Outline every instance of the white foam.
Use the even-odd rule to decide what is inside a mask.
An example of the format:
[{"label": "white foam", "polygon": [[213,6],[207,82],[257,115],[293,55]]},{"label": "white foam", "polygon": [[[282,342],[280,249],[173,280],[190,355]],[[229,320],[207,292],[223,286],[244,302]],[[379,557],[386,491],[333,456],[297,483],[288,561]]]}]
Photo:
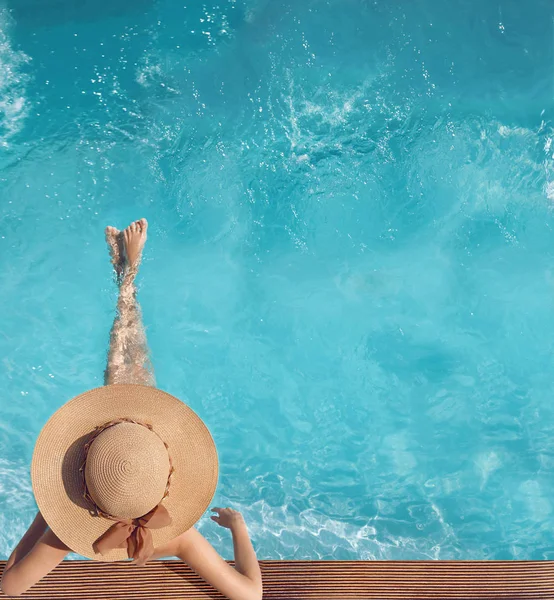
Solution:
[{"label": "white foam", "polygon": [[0,459],[0,498],[4,509],[16,511],[21,508],[26,508],[34,506],[34,501],[31,486],[28,465],[20,461],[16,462]]},{"label": "white foam", "polygon": [[552,511],[552,507],[550,501],[546,496],[540,484],[537,480],[528,480],[519,485],[519,493],[532,519],[536,522],[543,522],[548,518]]},{"label": "white foam", "polygon": [[136,78],[137,83],[144,87],[150,87],[154,83],[162,76],[162,72],[161,65],[156,63],[151,63],[149,57],[146,57],[141,65],[137,67]]},{"label": "white foam", "polygon": [[13,48],[10,36],[10,31],[14,22],[7,8],[0,6],[0,146],[8,147],[10,139],[22,129],[26,117],[29,111],[29,102],[26,96],[26,90],[29,80],[29,76],[24,70],[25,65],[30,62],[31,58],[23,52]]},{"label": "white foam", "polygon": [[554,181],[550,181],[548,182],[547,182],[545,190],[546,196],[548,200],[554,201]]},{"label": "white foam", "polygon": [[486,485],[491,474],[501,467],[502,463],[496,452],[490,450],[489,452],[481,453],[475,460],[476,467],[481,477],[480,489],[483,490]]},{"label": "white foam", "polygon": [[527,128],[517,127],[512,127],[501,125],[497,128],[499,133],[502,137],[506,137],[514,135],[518,135],[525,136],[523,135],[533,134],[533,132]]},{"label": "white foam", "polygon": [[0,459],[0,505],[2,509],[0,513],[0,554],[1,558],[7,558],[32,521],[37,509],[32,492],[28,465],[23,460],[11,461],[4,459]]}]

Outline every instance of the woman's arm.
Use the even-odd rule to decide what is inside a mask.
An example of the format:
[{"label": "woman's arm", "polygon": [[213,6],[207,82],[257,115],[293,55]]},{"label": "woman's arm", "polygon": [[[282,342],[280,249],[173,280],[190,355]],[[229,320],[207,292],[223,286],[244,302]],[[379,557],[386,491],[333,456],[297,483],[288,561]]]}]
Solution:
[{"label": "woman's arm", "polygon": [[156,550],[152,558],[159,558],[163,556],[177,556],[187,564],[201,577],[224,595],[231,600],[262,600],[262,580],[259,565],[247,531],[246,525],[240,513],[229,508],[221,509],[211,509],[218,512],[218,517],[212,515],[212,519],[222,526],[230,529],[233,536],[235,559],[235,569],[222,558],[208,541],[193,527],[170,543]]},{"label": "woman's arm", "polygon": [[261,573],[258,561],[249,536],[246,524],[241,514],[235,511],[235,517],[229,526],[233,536],[234,552],[235,568],[249,579],[259,584],[260,592],[262,591]]},{"label": "woman's arm", "polygon": [[18,596],[28,589],[56,566],[65,557],[69,550],[49,529],[40,512],[39,511],[30,527],[16,547],[9,558],[2,576],[1,587],[3,592],[9,596]]},{"label": "woman's arm", "polygon": [[13,565],[24,557],[32,548],[41,536],[44,534],[48,527],[41,513],[39,511],[29,528],[12,552],[8,560],[5,568],[4,575]]}]

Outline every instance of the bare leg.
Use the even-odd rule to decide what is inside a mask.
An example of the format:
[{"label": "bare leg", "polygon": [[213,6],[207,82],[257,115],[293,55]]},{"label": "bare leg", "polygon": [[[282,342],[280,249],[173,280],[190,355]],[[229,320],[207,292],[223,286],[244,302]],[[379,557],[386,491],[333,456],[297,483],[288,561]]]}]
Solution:
[{"label": "bare leg", "polygon": [[142,250],[146,240],[147,224],[145,218],[133,223],[122,232],[110,227],[106,228],[106,235],[119,287],[119,296],[117,304],[117,313],[111,330],[107,364],[104,381],[106,385],[122,383],[135,383],[144,385],[155,386],[155,380],[140,309],[136,296],[137,291],[134,282],[139,268]]},{"label": "bare leg", "polygon": [[[142,249],[146,240],[147,223],[144,218],[128,227],[123,233],[112,227],[106,228],[106,238],[110,247],[110,252],[120,290],[117,306],[117,314],[111,332],[107,367],[105,373],[105,383],[139,383],[145,385],[155,385],[153,371],[151,366],[144,328],[142,324],[140,308],[136,300],[136,290],[134,282],[139,267]],[[2,574],[1,589],[7,595],[20,595],[28,589],[59,564],[70,550],[55,535],[49,528],[39,512],[32,525],[12,553]]]}]

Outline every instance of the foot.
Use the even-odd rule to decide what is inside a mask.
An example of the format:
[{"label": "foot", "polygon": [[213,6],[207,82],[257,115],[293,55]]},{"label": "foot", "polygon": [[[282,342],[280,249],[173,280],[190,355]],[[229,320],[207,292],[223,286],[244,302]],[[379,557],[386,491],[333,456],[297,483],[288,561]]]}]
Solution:
[{"label": "foot", "polygon": [[140,262],[142,252],[147,236],[147,231],[148,223],[144,218],[130,224],[122,233],[126,260],[125,266],[128,268],[136,269]]},{"label": "foot", "polygon": [[122,232],[114,227],[108,226],[105,230],[105,235],[109,248],[111,260],[113,266],[118,279],[119,280],[121,278],[125,264],[125,256]]}]

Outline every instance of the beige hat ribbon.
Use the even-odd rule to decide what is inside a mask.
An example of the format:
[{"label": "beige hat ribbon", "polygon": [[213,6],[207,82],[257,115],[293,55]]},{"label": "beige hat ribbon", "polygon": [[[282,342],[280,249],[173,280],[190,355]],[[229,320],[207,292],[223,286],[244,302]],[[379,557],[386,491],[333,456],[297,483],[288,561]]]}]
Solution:
[{"label": "beige hat ribbon", "polygon": [[140,566],[145,564],[154,551],[151,529],[159,529],[171,524],[171,518],[167,510],[163,505],[160,504],[145,515],[137,519],[121,520],[116,523],[94,542],[93,549],[103,555],[117,548],[127,548],[129,558],[133,558],[135,563]]}]

